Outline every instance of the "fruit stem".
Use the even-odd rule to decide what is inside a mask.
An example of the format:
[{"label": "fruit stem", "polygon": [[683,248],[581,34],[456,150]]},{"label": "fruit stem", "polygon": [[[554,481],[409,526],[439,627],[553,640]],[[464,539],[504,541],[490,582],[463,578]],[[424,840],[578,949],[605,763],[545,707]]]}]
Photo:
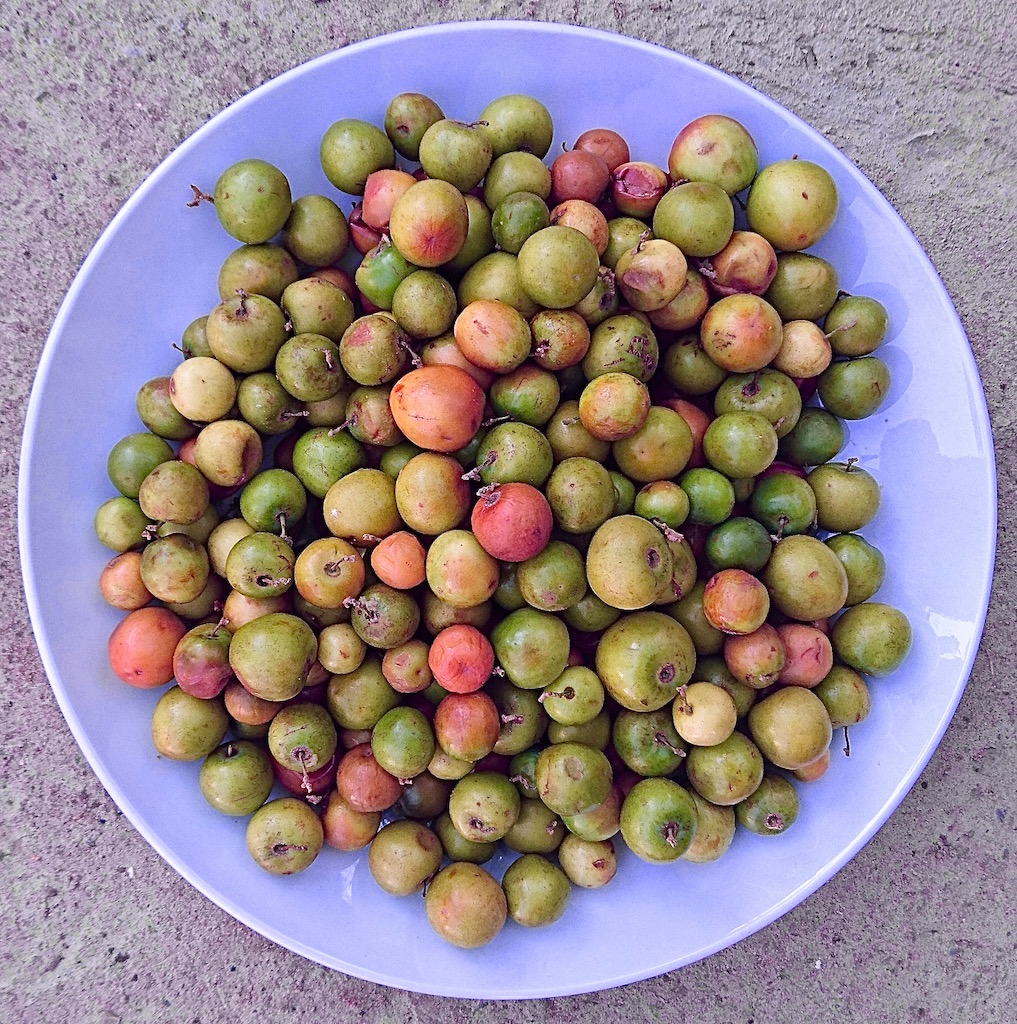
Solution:
[{"label": "fruit stem", "polygon": [[341,565],[345,563],[354,562],[357,560],[357,555],[351,554],[329,562],[322,567],[324,573],[328,576],[335,577],[341,574]]},{"label": "fruit stem", "polygon": [[492,483],[484,486],[478,489],[477,494],[478,499],[482,499],[486,508],[490,508],[498,502],[500,498],[500,484],[496,483]]},{"label": "fruit stem", "polygon": [[405,349],[409,356],[411,363],[414,368],[419,368],[424,365],[422,359],[412,347],[406,338],[400,336],[398,343],[401,347]]},{"label": "fruit stem", "polygon": [[679,825],[673,821],[669,821],[664,824],[661,831],[662,837],[667,844],[672,848],[676,848],[678,844]]},{"label": "fruit stem", "polygon": [[481,478],[482,470],[494,464],[497,460],[497,452],[491,451],[479,465],[472,469],[461,475],[461,479],[465,481],[475,480]]},{"label": "fruit stem", "polygon": [[532,791],[536,788],[529,778],[520,774],[518,774],[513,776],[509,777],[509,781],[522,786],[526,790]]},{"label": "fruit stem", "polygon": [[187,207],[192,208],[199,206],[202,202],[208,202],[214,204],[214,197],[200,189],[197,185],[191,184],[190,187],[193,193],[193,198],[185,204]]},{"label": "fruit stem", "polygon": [[287,586],[292,583],[292,578],[276,578],[267,573],[262,573],[255,577],[254,581],[258,587],[266,587]]},{"label": "fruit stem", "polygon": [[[679,757],[685,757],[686,753],[683,749],[671,743],[667,736],[662,732],[659,731],[654,734],[654,743],[659,746],[664,746],[674,754]],[[684,713],[691,713],[691,708],[689,711]]]},{"label": "fruit stem", "polygon": [[659,518],[652,518],[651,521],[660,531],[670,543],[679,543],[684,539],[684,535],[668,526],[664,521]]}]

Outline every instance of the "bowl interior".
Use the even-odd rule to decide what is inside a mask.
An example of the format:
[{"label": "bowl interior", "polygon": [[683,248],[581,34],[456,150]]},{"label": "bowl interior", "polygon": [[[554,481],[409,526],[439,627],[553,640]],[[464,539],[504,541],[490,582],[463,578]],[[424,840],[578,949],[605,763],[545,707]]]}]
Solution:
[{"label": "bowl interior", "polygon": [[[42,358],[28,413],[20,480],[20,541],[29,610],[53,690],[76,739],[105,787],[147,840],[186,878],[237,919],[306,957],[360,977],[417,991],[485,998],[557,995],[599,989],[651,976],[696,960],[757,930],[807,896],[857,852],[896,807],[934,750],[956,706],[972,664],[985,615],[995,539],[995,482],[990,429],[976,367],[956,314],[931,264],[900,218],[855,167],[805,124],[749,87],[678,54],[619,36],[549,24],[498,22],[437,26],[374,39],[317,59],[261,87],[209,122],[165,161],[122,209],[84,263],[57,317]],[[187,209],[191,182],[209,191],[222,168],[243,157],[258,156],[278,164],[290,178],[293,194],[335,193],[321,172],[317,144],[333,120],[354,115],[381,124],[389,98],[408,90],[428,93],[453,117],[470,121],[495,96],[521,91],[541,98],[556,120],[552,154],[590,127],[611,126],[627,136],[633,157],[665,165],[671,141],[682,126],[697,115],[720,111],[741,120],[757,139],[763,163],[795,154],[825,164],[837,181],[842,205],[835,227],[814,250],[837,266],[843,289],[876,296],[890,311],[891,331],[882,353],[893,375],[892,394],[876,416],[850,425],[846,451],[880,479],[885,500],[866,534],[887,556],[888,579],[879,597],[906,610],[915,631],[914,649],[902,670],[873,684],[874,712],[851,736],[850,758],[835,737],[831,770],[818,782],[802,787],[799,824],[776,841],[739,833],[730,852],[714,864],[652,867],[623,852],[618,877],[602,891],[575,890],[567,914],[555,928],[531,931],[510,924],[492,945],[473,953],[454,949],[432,934],[418,898],[390,898],[374,885],[363,856],[329,850],[304,874],[280,880],[261,871],[246,854],[243,824],[208,808],[197,787],[198,766],[162,761],[151,747],[149,722],[157,694],[129,690],[111,674],[104,641],[119,618],[99,597],[95,581],[109,554],[94,537],[93,512],[113,492],[105,476],[105,454],[122,435],[142,428],[134,411],[134,393],[146,379],[172,371],[182,328],[215,306],[218,265],[234,246],[209,208]],[[477,54],[498,54],[478,71]]]}]

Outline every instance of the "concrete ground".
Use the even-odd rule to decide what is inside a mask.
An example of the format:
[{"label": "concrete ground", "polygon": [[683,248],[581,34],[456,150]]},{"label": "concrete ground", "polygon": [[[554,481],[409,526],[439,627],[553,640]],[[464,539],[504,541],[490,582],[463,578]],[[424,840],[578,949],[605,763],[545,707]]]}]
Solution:
[{"label": "concrete ground", "polygon": [[[1006,393],[1017,375],[1014,211],[1017,206],[1017,57],[1011,5],[1003,0],[972,0],[964,4],[867,0],[691,4],[556,0],[480,3],[381,0],[370,8],[340,0],[165,0],[155,5],[132,0],[4,0],[0,22],[0,276],[5,294],[0,313],[0,570],[7,599],[0,642],[0,1015],[3,1024],[132,1024],[262,1020],[504,1022],[604,1020],[756,1024],[813,1020],[855,1024],[1014,1021],[1017,867],[1013,623],[1017,606],[1014,402]],[[56,705],[39,661],[20,588],[15,523],[17,465],[26,401],[47,330],[77,267],[116,210],[166,154],[214,113],[261,82],[315,55],[366,37],[427,22],[486,17],[534,18],[604,28],[675,48],[736,75],[800,114],[854,160],[900,212],[932,259],[959,311],[979,365],[996,437],[1001,506],[996,578],[985,636],[958,713],[919,782],[881,831],[848,866],[798,908],[737,946],[669,975],[597,995],[515,1003],[455,1001],[394,991],[323,969],[273,944],[230,918],[167,867],[118,811],[84,761]]]}]

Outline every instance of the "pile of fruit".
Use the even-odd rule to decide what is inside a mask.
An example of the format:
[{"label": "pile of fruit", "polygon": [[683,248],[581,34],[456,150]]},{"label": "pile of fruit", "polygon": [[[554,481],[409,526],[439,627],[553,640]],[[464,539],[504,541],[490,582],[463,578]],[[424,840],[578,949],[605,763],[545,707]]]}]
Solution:
[{"label": "pile of fruit", "polygon": [[[320,142],[320,163],[337,194],[293,197],[283,171],[251,158],[225,169],[210,196],[194,185],[194,217],[212,214],[241,245],[221,264],[218,306],[183,330],[179,365],[136,393],[144,430],[122,438],[108,455],[108,476],[119,493],[96,511],[98,538],[116,553],[100,574],[102,596],[125,615],[108,639],[112,671],[133,687],[167,687],[154,708],[151,737],[160,756],[202,762],[201,793],[222,813],[247,818],[247,848],[265,870],[284,875],[308,868],[325,845],[367,854],[377,884],[399,896],[425,890],[427,918],[442,937],[466,948],[489,942],[506,922],[547,925],[564,913],[572,886],[603,887],[616,873],[616,837],[647,862],[715,861],[739,827],[769,837],[792,827],[800,810],[796,788],[828,768],[833,730],[863,721],[871,703],[866,678],[893,672],[911,647],[910,624],[899,610],[874,600],[885,573],[884,555],[858,533],[879,512],[880,486],[844,449],[845,424],[878,410],[891,382],[877,350],[887,331],[886,311],[875,299],[840,292],[836,267],[808,250],[837,216],[837,185],[825,168],[790,155],[761,169],[751,133],[727,115],[700,116],[678,132],[664,167],[632,158],[622,134],[594,127],[549,161],[554,125],[542,102],[519,94],[494,99],[471,124],[449,119],[429,97],[407,92],[390,101],[383,128],[352,117],[333,123]],[[499,881],[483,867],[502,843],[517,854]],[[335,202],[341,192],[359,198],[347,214]]]}]

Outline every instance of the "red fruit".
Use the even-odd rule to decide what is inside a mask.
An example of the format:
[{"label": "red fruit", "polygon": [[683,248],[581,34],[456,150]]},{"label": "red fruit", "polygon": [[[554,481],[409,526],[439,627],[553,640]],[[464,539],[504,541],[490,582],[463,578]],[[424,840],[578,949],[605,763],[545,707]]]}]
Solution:
[{"label": "red fruit", "polygon": [[832,645],[825,632],[811,625],[800,623],[788,623],[775,628],[786,650],[786,659],[778,680],[784,685],[798,685],[811,688],[819,684],[829,672],[833,664]]},{"label": "red fruit", "polygon": [[682,398],[669,398],[659,403],[678,413],[686,421],[692,433],[693,441],[693,451],[685,468],[694,468],[707,465],[703,451],[703,437],[713,418],[698,406]]},{"label": "red fruit", "polygon": [[773,248],[767,240],[757,233],[748,231],[734,231],[730,239],[723,249],[707,261],[712,269],[713,275],[708,277],[709,286],[717,294],[722,296],[745,292],[761,295],[767,290],[777,272],[777,259]]},{"label": "red fruit", "polygon": [[349,806],[337,791],[333,791],[329,796],[322,819],[325,841],[331,846],[344,851],[353,851],[366,847],[377,832],[381,822],[381,814],[377,812],[361,812]]},{"label": "red fruit", "polygon": [[474,534],[483,548],[496,559],[509,562],[520,562],[539,554],[549,541],[553,523],[551,508],[545,496],[533,486],[522,482],[509,482],[480,489],[471,517],[471,526]]},{"label": "red fruit", "polygon": [[610,170],[604,159],[599,155],[588,150],[576,149],[559,154],[551,165],[552,186],[551,191],[551,202],[556,204],[568,199],[581,199],[591,203],[596,203],[607,188],[610,178]]},{"label": "red fruit", "polygon": [[814,394],[816,390],[818,381],[818,377],[810,377],[808,378],[792,378],[800,393],[803,403],[807,402]]},{"label": "red fruit", "polygon": [[341,267],[333,266],[316,269],[307,276],[323,279],[334,285],[344,292],[352,302],[357,298],[357,290],[353,276]]},{"label": "red fruit", "polygon": [[365,255],[379,243],[382,237],[382,232],[371,226],[364,221],[363,216],[362,203],[358,202],[352,209],[348,217],[350,238],[354,246],[361,254]]},{"label": "red fruit", "polygon": [[765,621],[770,605],[768,592],[763,583],[746,571],[738,569],[724,569],[712,576],[706,584],[703,599],[703,610],[708,621],[716,628],[727,634],[749,634],[758,629]]},{"label": "red fruit", "polygon": [[650,218],[658,202],[667,191],[669,186],[667,174],[659,167],[646,161],[629,161],[618,166],[611,172],[611,197],[618,210],[622,215],[640,218]]},{"label": "red fruit", "polygon": [[234,677],[228,658],[229,634],[225,627],[200,625],[183,637],[174,650],[173,661],[173,672],[176,682],[184,692],[200,699],[210,699],[217,696]]},{"label": "red fruit", "polygon": [[603,256],[609,241],[609,231],[607,219],[597,205],[583,199],[574,198],[564,200],[555,205],[550,212],[550,221],[552,225],[559,224],[575,228],[587,236],[593,244],[599,256]]},{"label": "red fruit", "polygon": [[787,655],[780,633],[771,625],[764,622],[758,629],[746,634],[727,636],[724,642],[723,655],[725,663],[735,679],[759,691],[777,682],[785,666]]},{"label": "red fruit", "polygon": [[428,655],[428,664],[437,682],[449,692],[463,694],[479,690],[491,675],[495,660],[492,645],[480,630],[468,624],[459,623],[447,627],[439,632],[432,642]]},{"label": "red fruit", "polygon": [[425,365],[403,375],[393,386],[390,393],[390,405],[396,424],[408,440],[423,448],[443,452],[454,452],[464,447],[475,435],[483,418],[485,399],[484,391],[465,370],[453,365]]},{"label": "red fruit", "polygon": [[780,349],[782,337],[782,325],[779,314],[765,299],[750,293],[738,293],[720,298],[705,314],[700,326],[700,337],[705,352],[713,361],[726,370],[736,373],[751,373],[768,365]]},{"label": "red fruit", "polygon": [[154,599],[141,580],[140,569],[142,558],[141,552],[133,550],[115,555],[104,568],[100,576],[100,590],[105,600],[113,607],[125,612],[133,611],[150,603]]},{"label": "red fruit", "polygon": [[806,469],[789,463],[777,460],[771,463],[757,478],[757,482],[769,476],[776,474],[789,474],[797,476],[804,479],[807,475]]},{"label": "red fruit", "polygon": [[401,794],[401,786],[398,780],[382,768],[375,759],[370,744],[366,743],[350,749],[339,761],[336,778],[336,787],[346,804],[357,811],[366,812],[387,810],[397,802]]},{"label": "red fruit", "polygon": [[329,791],[335,783],[339,756],[334,752],[329,761],[315,770],[305,773],[297,772],[281,764],[270,754],[270,760],[275,778],[288,791],[300,797],[319,796]]},{"label": "red fruit", "polygon": [[614,171],[619,165],[629,161],[630,157],[629,148],[624,138],[612,129],[600,128],[586,130],[577,138],[574,149],[593,153],[605,161],[610,171]]},{"label": "red fruit", "polygon": [[389,232],[393,243],[404,258],[419,267],[432,268],[448,262],[459,252],[467,238],[469,217],[465,199],[454,185],[438,179],[425,179],[413,183],[396,201],[391,210]]},{"label": "red fruit", "polygon": [[496,772],[504,775],[508,774],[509,766],[511,762],[511,758],[506,755],[494,753],[492,752],[484,757],[475,764],[474,771],[479,772]]},{"label": "red fruit", "polygon": [[173,680],[173,655],[177,644],[187,631],[185,624],[177,615],[163,607],[143,607],[127,615],[113,630],[108,643],[109,660],[114,672],[122,681],[139,688],[151,688],[163,685]]},{"label": "red fruit", "polygon": [[407,172],[395,169],[381,169],[368,175],[361,205],[361,217],[368,226],[383,231],[388,225],[392,208],[399,196],[417,180]]},{"label": "red fruit", "polygon": [[425,578],[425,549],[419,540],[409,531],[398,531],[382,539],[373,550],[370,557],[372,569],[382,582],[397,589],[409,589],[422,583]]},{"label": "red fruit", "polygon": [[477,299],[466,306],[456,318],[453,329],[456,343],[468,361],[485,370],[495,373],[508,373],[520,366],[529,355],[532,339],[528,322],[515,308],[497,299]]},{"label": "red fruit", "polygon": [[420,356],[424,365],[454,365],[464,370],[486,391],[494,381],[495,374],[471,363],[462,352],[451,333],[448,333],[425,343],[420,350]]},{"label": "red fruit", "polygon": [[272,457],[272,465],[276,468],[281,468],[293,473],[293,450],[297,441],[302,434],[303,430],[290,430],[280,440],[275,447]]},{"label": "red fruit", "polygon": [[482,691],[466,694],[453,693],[443,698],[437,707],[433,721],[433,727],[438,744],[445,753],[465,761],[476,761],[490,754],[499,736],[501,725],[499,712],[492,698]]}]

